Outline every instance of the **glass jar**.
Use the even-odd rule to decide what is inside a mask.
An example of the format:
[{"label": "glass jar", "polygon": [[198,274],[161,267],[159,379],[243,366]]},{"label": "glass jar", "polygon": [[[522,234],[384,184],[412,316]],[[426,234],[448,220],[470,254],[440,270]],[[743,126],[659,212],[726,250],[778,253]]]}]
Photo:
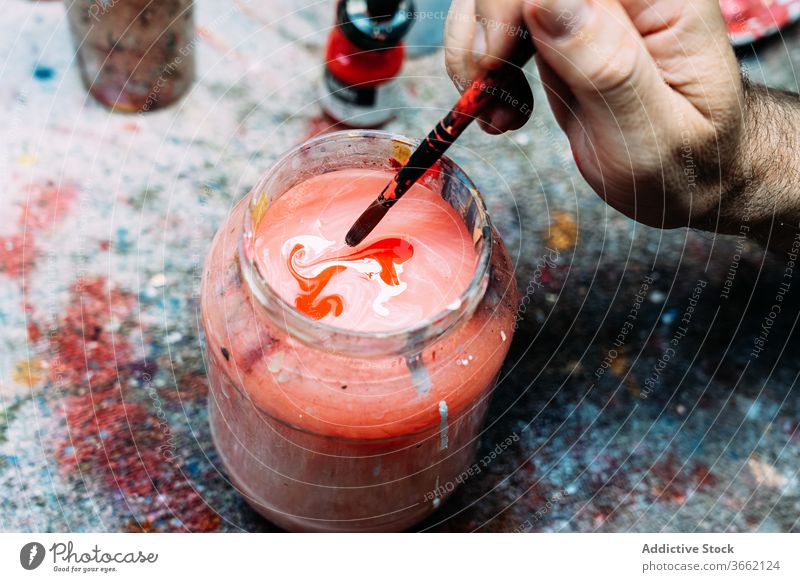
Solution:
[{"label": "glass jar", "polygon": [[445,312],[405,330],[371,333],[351,331],[314,321],[285,302],[261,275],[254,256],[254,237],[269,205],[295,185],[316,175],[343,169],[364,168],[394,171],[416,145],[404,138],[373,130],[332,133],[312,140],[285,155],[236,206],[213,240],[204,270],[201,294],[201,311],[206,340],[210,386],[209,411],[213,439],[230,478],[252,506],[278,526],[295,531],[401,531],[429,515],[468,474],[493,387],[511,342],[518,297],[508,253],[489,221],[484,204],[474,185],[457,165],[445,157],[425,177],[425,184],[444,198],[462,218],[473,239],[478,260],[469,288]]},{"label": "glass jar", "polygon": [[102,104],[116,111],[131,112],[143,112],[167,106],[176,101],[188,91],[194,78],[194,29],[192,0],[65,0],[69,26],[76,48],[81,77],[90,94]]}]

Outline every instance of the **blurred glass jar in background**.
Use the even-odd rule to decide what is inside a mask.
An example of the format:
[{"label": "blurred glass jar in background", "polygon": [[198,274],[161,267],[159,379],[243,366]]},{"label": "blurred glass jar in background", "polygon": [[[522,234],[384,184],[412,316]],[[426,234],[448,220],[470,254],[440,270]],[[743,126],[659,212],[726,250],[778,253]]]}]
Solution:
[{"label": "blurred glass jar in background", "polygon": [[181,98],[189,89],[194,77],[194,25],[192,0],[65,0],[69,25],[77,53],[77,59],[82,79],[88,91],[102,104],[116,111],[131,112],[143,112],[167,106]]}]

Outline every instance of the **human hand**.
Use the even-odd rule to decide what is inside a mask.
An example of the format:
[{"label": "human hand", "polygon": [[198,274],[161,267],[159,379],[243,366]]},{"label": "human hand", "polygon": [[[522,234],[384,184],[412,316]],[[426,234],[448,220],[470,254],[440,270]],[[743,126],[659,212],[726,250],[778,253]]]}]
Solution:
[{"label": "human hand", "polygon": [[[470,0],[455,0],[448,19],[446,61],[449,73],[461,89],[488,68],[499,66],[518,42],[535,42],[540,76],[557,121],[567,135],[579,170],[592,188],[613,207],[644,224],[665,228],[695,225],[709,228],[741,172],[738,167],[744,123],[744,91],[738,65],[728,40],[717,0]],[[528,116],[499,103],[483,120],[482,127],[496,133],[521,126]]]}]

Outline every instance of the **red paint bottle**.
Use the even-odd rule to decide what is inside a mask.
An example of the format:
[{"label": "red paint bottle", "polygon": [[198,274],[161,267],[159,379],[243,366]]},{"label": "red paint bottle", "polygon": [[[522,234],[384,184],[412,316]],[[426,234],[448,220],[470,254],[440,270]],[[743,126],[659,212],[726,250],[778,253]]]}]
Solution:
[{"label": "red paint bottle", "polygon": [[359,128],[369,128],[380,127],[392,118],[397,100],[397,91],[393,83],[402,66],[404,55],[402,39],[412,24],[414,7],[412,0],[339,0],[337,7],[337,20],[328,40],[326,51],[326,64],[321,102],[324,112],[341,125]]}]

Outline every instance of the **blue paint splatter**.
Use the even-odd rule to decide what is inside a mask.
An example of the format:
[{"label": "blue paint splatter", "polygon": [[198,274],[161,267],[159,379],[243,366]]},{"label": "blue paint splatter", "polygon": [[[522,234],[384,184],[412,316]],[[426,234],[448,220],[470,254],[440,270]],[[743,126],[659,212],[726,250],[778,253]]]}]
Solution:
[{"label": "blue paint splatter", "polygon": [[679,313],[678,309],[672,308],[667,311],[663,314],[661,319],[662,323],[668,326],[672,324],[678,317]]},{"label": "blue paint splatter", "polygon": [[115,246],[116,250],[121,254],[126,254],[130,251],[131,247],[131,243],[128,237],[129,231],[124,227],[119,227],[117,231],[117,236]]},{"label": "blue paint splatter", "polygon": [[35,79],[42,81],[46,81],[52,79],[55,75],[55,71],[50,67],[39,65],[34,70],[33,74]]}]

